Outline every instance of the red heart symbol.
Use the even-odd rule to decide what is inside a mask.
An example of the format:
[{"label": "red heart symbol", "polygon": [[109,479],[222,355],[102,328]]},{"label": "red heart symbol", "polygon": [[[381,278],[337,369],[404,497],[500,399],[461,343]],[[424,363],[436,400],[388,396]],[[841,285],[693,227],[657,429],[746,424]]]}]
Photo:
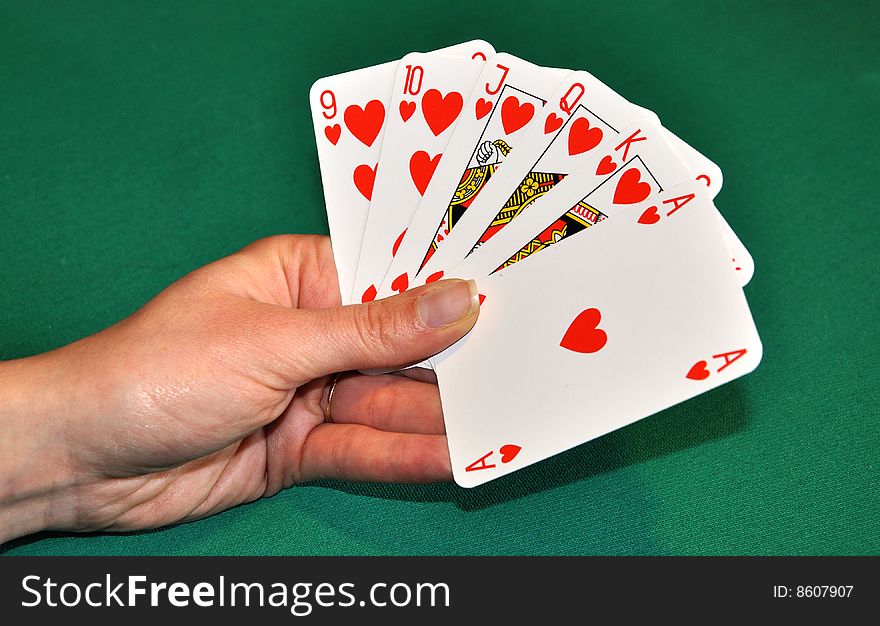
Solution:
[{"label": "red heart symbol", "polygon": [[560,347],[579,353],[594,353],[600,350],[607,344],[607,333],[597,327],[601,319],[601,312],[595,308],[590,308],[584,310],[576,316],[565,333],[560,343]]},{"label": "red heart symbol", "polygon": [[408,101],[402,100],[399,105],[399,112],[402,119],[404,123],[412,116],[416,109],[416,103],[412,101]]},{"label": "red heart symbol", "polygon": [[325,135],[332,145],[336,145],[340,137],[341,133],[341,126],[338,124],[330,126],[326,126],[324,130]]},{"label": "red heart symbol", "polygon": [[373,167],[363,164],[356,167],[353,173],[354,184],[358,190],[366,199],[371,200],[376,171],[376,166]]},{"label": "red heart symbol", "polygon": [[595,173],[599,176],[609,174],[615,171],[617,167],[617,165],[612,159],[610,155],[606,155],[600,162]]},{"label": "red heart symbol", "polygon": [[391,288],[400,294],[407,290],[408,286],[408,275],[404,273],[395,278],[391,284]]},{"label": "red heart symbol", "polygon": [[569,132],[568,143],[569,154],[573,156],[590,150],[600,143],[603,137],[603,133],[600,127],[591,127],[588,119],[584,117],[575,120],[572,124]]},{"label": "red heart symbol", "polygon": [[518,130],[528,123],[533,117],[535,109],[531,103],[520,103],[517,97],[513,96],[509,96],[503,102],[501,108],[501,115],[503,128],[506,135],[510,135]]},{"label": "red heart symbol", "polygon": [[508,463],[512,461],[519,453],[523,449],[519,446],[514,444],[505,444],[499,448],[499,452],[501,455],[501,463]]},{"label": "red heart symbol", "polygon": [[709,377],[710,373],[707,367],[707,362],[704,360],[700,360],[693,365],[687,373],[686,377],[693,380],[703,380]]},{"label": "red heart symbol", "polygon": [[438,136],[450,126],[457,118],[463,107],[463,99],[461,94],[453,91],[443,96],[438,89],[428,89],[422,99],[422,109],[425,120],[434,135]]},{"label": "red heart symbol", "polygon": [[382,102],[378,100],[372,100],[363,108],[357,105],[352,105],[346,108],[344,115],[345,124],[355,137],[367,146],[371,146],[381,130],[385,115],[385,108]]},{"label": "red heart symbol", "polygon": [[364,303],[370,302],[374,300],[377,294],[377,290],[374,285],[370,285],[370,287],[366,289],[362,296],[361,302]]},{"label": "red heart symbol", "polygon": [[442,154],[438,154],[432,157],[426,151],[417,151],[411,156],[409,164],[410,173],[414,184],[421,195],[424,195],[426,189],[433,175]]},{"label": "red heart symbol", "polygon": [[405,234],[406,234],[407,230],[405,227],[404,229],[400,234],[394,243],[392,249],[392,257],[395,256],[401,244]]},{"label": "red heart symbol", "polygon": [[657,223],[660,219],[657,206],[653,205],[645,210],[638,219],[638,223],[644,224],[648,225]]},{"label": "red heart symbol", "polygon": [[425,285],[430,283],[435,282],[440,279],[444,275],[444,271],[441,270],[433,273],[426,278]]},{"label": "red heart symbol", "polygon": [[476,103],[475,108],[476,118],[477,120],[481,119],[487,115],[491,111],[492,107],[492,102],[488,101],[481,97]]},{"label": "red heart symbol", "polygon": [[641,172],[636,168],[632,168],[627,170],[623,173],[618,181],[614,194],[613,201],[616,204],[632,204],[640,202],[647,198],[651,191],[650,183],[640,181]]},{"label": "red heart symbol", "polygon": [[546,118],[545,123],[544,130],[545,134],[551,133],[557,130],[561,127],[563,123],[563,119],[558,116],[554,113],[550,113],[550,115]]}]

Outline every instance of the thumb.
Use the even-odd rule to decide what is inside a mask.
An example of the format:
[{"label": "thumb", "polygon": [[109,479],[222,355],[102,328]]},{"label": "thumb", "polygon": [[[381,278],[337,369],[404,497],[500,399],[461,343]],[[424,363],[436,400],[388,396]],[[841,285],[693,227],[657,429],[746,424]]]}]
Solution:
[{"label": "thumb", "polygon": [[443,350],[465,335],[475,325],[479,312],[479,300],[475,282],[452,278],[416,288],[399,295],[367,303],[334,308],[296,311],[297,322],[295,345],[299,358],[293,360],[302,371],[293,377],[311,379],[336,372],[395,367],[416,363]]}]

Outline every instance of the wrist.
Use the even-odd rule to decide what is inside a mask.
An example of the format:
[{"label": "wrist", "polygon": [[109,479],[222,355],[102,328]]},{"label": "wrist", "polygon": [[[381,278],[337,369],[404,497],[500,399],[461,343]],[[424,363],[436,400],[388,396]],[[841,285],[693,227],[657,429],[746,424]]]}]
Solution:
[{"label": "wrist", "polygon": [[71,368],[57,352],[0,363],[0,471],[0,542],[42,530],[68,527],[72,510],[65,495],[77,481],[73,467],[65,425],[75,407],[75,400],[68,392],[73,389],[73,382],[68,373]]}]

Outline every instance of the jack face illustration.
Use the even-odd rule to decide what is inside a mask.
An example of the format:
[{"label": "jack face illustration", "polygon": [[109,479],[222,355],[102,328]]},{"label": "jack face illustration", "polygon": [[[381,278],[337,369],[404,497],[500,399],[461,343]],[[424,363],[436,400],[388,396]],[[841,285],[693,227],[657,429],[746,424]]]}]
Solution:
[{"label": "jack face illustration", "polygon": [[512,137],[518,135],[536,115],[545,101],[505,83],[497,105],[486,110],[487,120],[485,128],[478,140],[468,166],[463,173],[430,245],[419,267],[424,266],[477,196],[513,149]]}]

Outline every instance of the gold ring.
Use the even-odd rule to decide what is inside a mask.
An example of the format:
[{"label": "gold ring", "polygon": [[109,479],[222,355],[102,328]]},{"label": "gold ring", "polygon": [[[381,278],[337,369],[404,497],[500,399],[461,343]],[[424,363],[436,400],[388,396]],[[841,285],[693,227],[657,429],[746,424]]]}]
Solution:
[{"label": "gold ring", "polygon": [[329,390],[327,395],[326,402],[323,408],[325,422],[334,424],[331,411],[331,403],[333,394],[338,383],[343,373],[336,373],[333,378],[329,386]]}]

